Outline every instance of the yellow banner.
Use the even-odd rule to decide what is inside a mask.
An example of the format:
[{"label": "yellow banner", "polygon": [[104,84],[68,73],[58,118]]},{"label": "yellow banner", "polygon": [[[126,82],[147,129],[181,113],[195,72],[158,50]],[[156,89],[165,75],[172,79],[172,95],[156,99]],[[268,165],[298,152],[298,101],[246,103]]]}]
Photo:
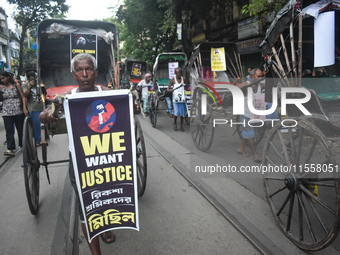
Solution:
[{"label": "yellow banner", "polygon": [[226,71],[225,51],[224,47],[223,46],[222,48],[211,48],[211,70],[214,71]]}]

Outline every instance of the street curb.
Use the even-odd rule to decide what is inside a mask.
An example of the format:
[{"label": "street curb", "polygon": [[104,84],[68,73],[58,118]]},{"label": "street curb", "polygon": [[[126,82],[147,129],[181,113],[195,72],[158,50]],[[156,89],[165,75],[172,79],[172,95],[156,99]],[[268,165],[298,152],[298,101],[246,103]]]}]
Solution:
[{"label": "street curb", "polygon": [[17,156],[21,153],[21,149],[17,149],[14,151],[15,155],[16,156],[11,157],[7,156],[5,156],[3,162],[1,162],[0,167],[0,169],[7,165],[8,162],[13,158]]}]

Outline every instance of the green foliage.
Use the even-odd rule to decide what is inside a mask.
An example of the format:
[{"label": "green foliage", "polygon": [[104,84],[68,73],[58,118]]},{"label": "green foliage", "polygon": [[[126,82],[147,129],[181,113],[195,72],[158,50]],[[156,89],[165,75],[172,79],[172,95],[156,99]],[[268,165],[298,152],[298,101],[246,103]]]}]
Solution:
[{"label": "green foliage", "polygon": [[53,15],[54,20],[55,19],[65,19],[66,17],[66,15],[64,14],[59,13],[61,14]]},{"label": "green foliage", "polygon": [[41,21],[47,18],[53,18],[58,15],[66,13],[68,10],[69,6],[65,4],[66,0],[6,0],[11,4],[16,4],[17,6],[14,11],[13,17],[17,24],[21,25],[25,28],[31,28],[37,24]]},{"label": "green foliage", "polygon": [[289,0],[251,0],[249,4],[243,6],[242,9],[242,13],[247,13],[251,16],[263,15],[269,12],[274,11],[276,12],[280,10],[288,1]]},{"label": "green foliage", "polygon": [[[172,51],[180,47],[188,56],[192,49],[191,41],[189,37],[191,27],[189,27],[191,18],[201,19],[202,17],[206,19],[214,19],[219,12],[222,12],[229,6],[233,4],[232,0],[165,0],[124,0],[124,7],[117,15],[118,20],[122,25],[120,32],[120,40],[125,42],[123,52],[132,58],[142,60],[153,61],[158,54],[167,51]],[[182,40],[178,42],[176,33],[177,27],[177,23],[182,23]]]},{"label": "green foliage", "polygon": [[65,4],[66,0],[6,0],[11,4],[15,4],[17,5],[12,16],[16,23],[21,26],[20,52],[19,63],[19,73],[22,74],[23,72],[24,50],[24,38],[26,37],[26,33],[28,29],[35,29],[36,25],[41,21],[48,18],[53,18],[62,16],[69,10],[69,6]]},{"label": "green foliage", "polygon": [[164,32],[173,30],[174,24],[176,24],[176,20],[174,16],[174,7],[175,7],[172,1],[170,0],[159,0],[157,1],[158,3],[160,8],[164,9],[164,19],[162,20],[160,30]]},{"label": "green foliage", "polygon": [[36,55],[36,51],[34,49],[26,47],[24,47],[23,52],[24,59],[23,62],[23,70],[36,69],[36,62],[37,58]]},{"label": "green foliage", "polygon": [[117,14],[119,31],[120,33],[120,41],[124,41],[123,51],[126,56],[140,60],[152,62],[157,54],[158,49],[163,48],[165,44],[169,41],[172,31],[167,34],[162,31],[163,24],[163,20],[165,20],[165,14],[166,8],[158,4],[157,0],[146,0],[142,1],[136,0],[124,0],[125,9]]}]

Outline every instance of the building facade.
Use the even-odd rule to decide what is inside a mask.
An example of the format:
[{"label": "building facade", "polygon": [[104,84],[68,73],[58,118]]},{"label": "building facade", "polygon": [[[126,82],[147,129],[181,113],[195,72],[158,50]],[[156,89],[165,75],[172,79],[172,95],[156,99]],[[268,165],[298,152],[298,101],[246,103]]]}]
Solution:
[{"label": "building facade", "polygon": [[13,72],[17,75],[15,76],[19,75],[17,74],[19,67],[19,54],[20,48],[19,31],[15,32],[10,31],[10,42],[9,49],[10,47],[11,64]]},{"label": "building facade", "polygon": [[[264,62],[259,46],[265,36],[265,32],[264,25],[270,24],[275,15],[275,13],[266,14],[260,21],[258,17],[251,17],[247,14],[242,14],[242,6],[248,2],[246,1],[226,1],[224,6],[220,7],[220,11],[214,11],[212,17],[200,17],[202,18],[191,17],[189,26],[192,36],[191,41],[194,46],[200,43],[200,42],[207,41],[232,42],[236,44],[240,53],[243,66],[243,70],[247,70],[249,67],[254,68],[262,66]],[[249,74],[245,73],[246,77]]]},{"label": "building facade", "polygon": [[5,68],[3,67],[5,66],[11,68],[11,64],[10,47],[10,39],[8,26],[7,17],[8,17],[5,12],[3,8],[0,7],[0,61],[1,69]]}]

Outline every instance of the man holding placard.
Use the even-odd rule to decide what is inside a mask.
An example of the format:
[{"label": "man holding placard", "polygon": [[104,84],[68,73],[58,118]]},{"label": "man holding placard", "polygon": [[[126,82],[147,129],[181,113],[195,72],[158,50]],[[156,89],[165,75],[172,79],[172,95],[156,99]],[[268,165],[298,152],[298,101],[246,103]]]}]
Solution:
[{"label": "man holding placard", "polygon": [[[101,254],[98,236],[100,235],[105,243],[110,243],[114,241],[115,237],[112,232],[106,230],[118,227],[139,229],[138,216],[137,192],[134,187],[135,176],[134,165],[133,141],[130,135],[132,129],[131,122],[131,108],[129,103],[120,106],[118,102],[123,96],[112,96],[115,92],[108,88],[94,85],[98,72],[95,58],[89,54],[78,54],[72,60],[71,65],[72,73],[79,86],[71,91],[66,91],[64,95],[73,94],[64,103],[69,137],[73,137],[70,141],[70,145],[73,161],[70,157],[69,171],[71,183],[76,192],[82,228],[92,254]],[[49,123],[59,120],[53,116],[52,106],[40,113],[39,119],[43,123]],[[99,141],[100,137],[110,137],[112,145],[107,147],[107,151],[104,151],[106,142]],[[81,105],[85,103],[89,107],[70,107],[77,103]],[[128,116],[127,121],[120,121],[121,116]],[[74,114],[82,110],[86,114]],[[101,93],[103,89],[111,92]],[[93,92],[98,92],[98,96],[93,95]],[[126,208],[134,208],[130,212]],[[81,92],[88,92],[83,96]],[[117,128],[121,132],[114,132]],[[117,117],[117,112],[122,113]],[[104,158],[111,162],[105,162]],[[128,110],[126,114],[123,109]],[[100,157],[100,161],[95,160]],[[115,102],[112,98],[116,98]]]}]

